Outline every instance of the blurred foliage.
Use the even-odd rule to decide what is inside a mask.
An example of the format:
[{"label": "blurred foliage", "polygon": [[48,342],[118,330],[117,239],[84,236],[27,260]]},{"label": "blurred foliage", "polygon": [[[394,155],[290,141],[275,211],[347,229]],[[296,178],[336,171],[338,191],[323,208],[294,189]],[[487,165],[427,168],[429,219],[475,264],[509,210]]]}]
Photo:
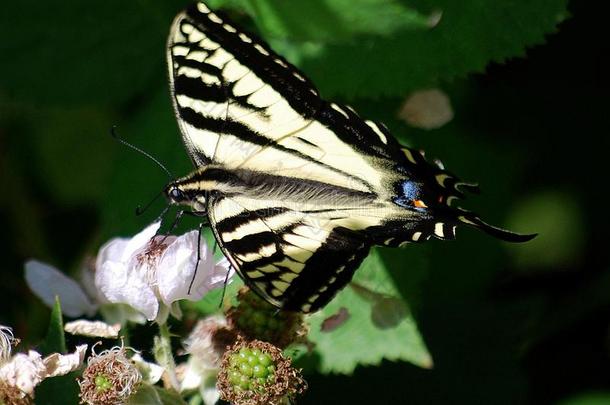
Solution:
[{"label": "blurred foliage", "polygon": [[[540,232],[539,239],[524,246],[505,246],[473,231],[463,230],[454,243],[432,242],[399,250],[379,249],[356,275],[366,292],[349,288],[312,320],[312,339],[319,343],[314,355],[300,358],[304,365],[325,373],[353,373],[350,377],[309,372],[310,391],[301,403],[384,403],[408,401],[414,404],[606,403],[610,381],[610,264],[608,260],[606,206],[599,164],[605,160],[600,90],[607,62],[596,42],[607,31],[593,2],[556,0],[498,2],[490,0],[460,2],[441,0],[317,0],[293,2],[278,0],[213,0],[210,5],[223,8],[243,26],[256,31],[311,77],[323,94],[353,104],[364,117],[384,121],[401,141],[427,151],[464,179],[479,181],[485,194],[464,203],[490,221],[523,232]],[[179,137],[167,89],[164,43],[172,18],[188,2],[116,1],[64,2],[30,1],[4,3],[0,23],[0,162],[3,276],[0,324],[12,325],[26,347],[43,339],[49,313],[22,284],[22,262],[31,256],[73,271],[109,237],[133,234],[157,216],[164,204],[157,201],[141,218],[132,214],[137,206],[148,203],[168,180],[152,162],[115,143],[108,134],[114,124],[122,136],[159,158],[178,176],[192,169]],[[408,127],[395,114],[410,91],[438,85],[451,97],[456,119],[438,130],[426,131]],[[346,306],[351,314],[343,327],[327,333],[319,331],[322,320]],[[214,311],[221,292],[216,292],[194,306],[205,313]],[[399,299],[400,304],[374,307],[379,297]],[[389,317],[392,327],[381,329],[374,316]],[[196,227],[196,220],[185,218],[180,229]],[[429,366],[434,358],[434,368],[428,371],[397,360]]]}]

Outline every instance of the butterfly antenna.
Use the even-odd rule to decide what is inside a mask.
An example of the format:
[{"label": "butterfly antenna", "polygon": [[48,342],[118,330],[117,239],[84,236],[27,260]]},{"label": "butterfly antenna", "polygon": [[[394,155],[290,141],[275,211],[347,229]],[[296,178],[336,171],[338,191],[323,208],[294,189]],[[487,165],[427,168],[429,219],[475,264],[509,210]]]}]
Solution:
[{"label": "butterfly antenna", "polygon": [[168,176],[171,181],[174,177],[171,173],[159,160],[154,157],[149,153],[134,145],[126,141],[117,133],[117,128],[114,124],[111,129],[111,134],[114,139],[123,145],[130,148],[135,151],[145,156],[157,164]]}]

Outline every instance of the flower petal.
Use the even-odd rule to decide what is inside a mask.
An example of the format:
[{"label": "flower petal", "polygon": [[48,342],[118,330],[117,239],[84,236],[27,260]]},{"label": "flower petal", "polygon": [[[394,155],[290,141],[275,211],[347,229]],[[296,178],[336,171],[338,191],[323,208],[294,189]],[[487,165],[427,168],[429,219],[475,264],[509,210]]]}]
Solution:
[{"label": "flower petal", "polygon": [[82,365],[87,348],[87,345],[78,345],[76,348],[74,353],[64,355],[56,353],[49,355],[43,361],[46,367],[46,377],[53,377],[67,374],[77,369]]},{"label": "flower petal", "polygon": [[124,325],[128,322],[132,322],[138,324],[145,324],[147,320],[144,315],[127,304],[122,303],[120,304],[116,304],[108,303],[110,304],[100,305],[99,311],[105,321],[111,324],[119,324]]},{"label": "flower petal", "polygon": [[158,382],[161,378],[165,370],[164,368],[155,363],[145,361],[139,353],[135,353],[131,358],[131,360],[136,366],[140,372],[144,381],[150,384],[154,384]]},{"label": "flower petal", "polygon": [[200,385],[200,394],[202,398],[204,405],[213,405],[217,403],[220,398],[220,394],[218,390],[216,385],[217,377],[216,373],[211,373],[203,377],[203,384]]},{"label": "flower petal", "polygon": [[191,231],[175,239],[167,248],[159,261],[157,273],[158,286],[160,297],[167,306],[179,299],[199,300],[212,288],[209,277],[214,274],[214,263],[211,251],[206,243],[201,243],[200,259],[191,290],[189,295],[189,288],[197,263],[197,248],[199,235],[199,231]]},{"label": "flower petal", "polygon": [[93,315],[96,310],[96,305],[94,305],[77,282],[55,268],[49,265],[36,260],[28,260],[25,264],[25,278],[27,283],[30,288],[47,306],[52,307],[55,301],[55,296],[59,297],[61,303],[62,311],[66,316],[73,317],[78,317],[85,314],[89,316]]},{"label": "flower petal", "polygon": [[123,254],[123,261],[127,261],[136,253],[141,249],[148,244],[148,243],[156,234],[161,224],[161,220],[153,223],[137,234],[130,239],[125,247]]},{"label": "flower petal", "polygon": [[101,262],[97,269],[95,282],[98,288],[108,301],[115,303],[124,303],[129,305],[141,312],[150,320],[155,319],[159,306],[157,299],[153,291],[147,282],[142,278],[138,268],[128,267],[124,262],[109,261]]},{"label": "flower petal", "polygon": [[76,321],[66,323],[64,327],[64,331],[71,334],[76,335],[92,337],[109,338],[117,338],[121,327],[119,323],[112,325],[99,321],[78,320]]}]

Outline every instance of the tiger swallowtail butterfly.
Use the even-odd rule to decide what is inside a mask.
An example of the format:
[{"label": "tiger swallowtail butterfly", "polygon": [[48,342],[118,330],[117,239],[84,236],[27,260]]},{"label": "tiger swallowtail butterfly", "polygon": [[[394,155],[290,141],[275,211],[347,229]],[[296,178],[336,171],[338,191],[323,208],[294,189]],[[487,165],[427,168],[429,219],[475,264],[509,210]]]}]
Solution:
[{"label": "tiger swallowtail butterfly", "polygon": [[450,205],[453,200],[463,197],[463,191],[477,187],[462,182],[439,165],[429,163],[420,152],[400,145],[382,123],[363,120],[351,107],[325,101],[305,75],[256,36],[242,31],[226,18],[200,2],[188,8],[176,17],[171,28],[167,49],[171,95],[183,141],[196,168],[191,174],[171,182],[164,190],[170,202],[189,206],[193,212],[206,215],[217,242],[232,265],[250,288],[274,306],[287,310],[313,312],[327,304],[349,281],[373,245],[399,246],[432,238],[454,239],[457,224],[468,224],[506,241],[520,242],[529,240],[536,235],[520,235],[488,225],[474,213]]}]

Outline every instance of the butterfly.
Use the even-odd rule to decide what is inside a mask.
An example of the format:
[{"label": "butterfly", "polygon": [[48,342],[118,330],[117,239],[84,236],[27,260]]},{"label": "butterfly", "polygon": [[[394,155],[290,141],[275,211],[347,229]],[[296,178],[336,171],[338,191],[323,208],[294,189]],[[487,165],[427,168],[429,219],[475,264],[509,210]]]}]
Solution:
[{"label": "butterfly", "polygon": [[313,312],[324,306],[347,284],[372,247],[378,245],[395,247],[432,238],[454,239],[457,224],[468,224],[506,241],[521,242],[536,236],[516,234],[484,223],[476,214],[450,205],[467,190],[475,190],[476,186],[461,182],[439,164],[429,163],[421,152],[400,145],[383,124],[362,119],[351,107],[326,101],[305,75],[256,36],[241,30],[220,13],[212,11],[203,3],[195,3],[177,16],[171,28],[167,48],[171,96],[182,138],[196,170],[168,184],[164,191],[170,203],[186,205],[195,213],[206,216],[220,248],[247,285],[272,305],[285,310]]}]

